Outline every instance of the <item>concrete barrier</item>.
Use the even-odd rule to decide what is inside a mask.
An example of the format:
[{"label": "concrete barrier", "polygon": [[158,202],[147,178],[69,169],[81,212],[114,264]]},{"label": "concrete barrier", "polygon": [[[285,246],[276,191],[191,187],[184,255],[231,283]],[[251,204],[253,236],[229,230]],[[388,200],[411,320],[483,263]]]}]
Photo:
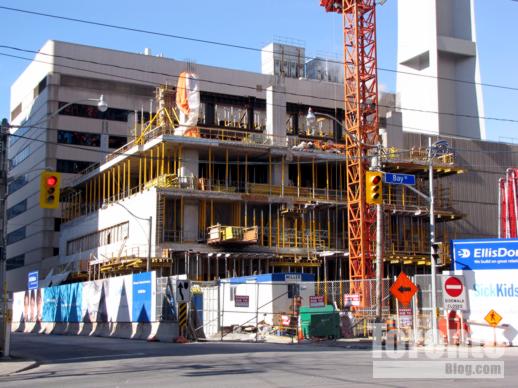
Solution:
[{"label": "concrete barrier", "polygon": [[65,335],[96,336],[100,337],[145,340],[155,340],[163,342],[172,342],[178,335],[178,327],[177,323],[171,322],[154,322],[148,323],[114,322],[107,323],[97,322],[89,323],[43,322],[13,322],[11,327],[13,332],[35,333],[42,334]]}]

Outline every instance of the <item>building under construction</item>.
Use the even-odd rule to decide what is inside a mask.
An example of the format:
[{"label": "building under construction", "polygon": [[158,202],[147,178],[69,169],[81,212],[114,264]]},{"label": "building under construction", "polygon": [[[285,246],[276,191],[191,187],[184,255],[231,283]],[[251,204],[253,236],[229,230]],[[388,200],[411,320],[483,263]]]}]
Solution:
[{"label": "building under construction", "polygon": [[[125,146],[106,156],[105,161],[86,170],[62,196],[64,221],[60,239],[60,263],[75,263],[74,270],[88,271],[90,279],[143,270],[149,258],[152,269],[164,274],[188,274],[190,278],[201,280],[275,272],[297,271],[315,273],[317,280],[341,280],[349,278],[345,140],[340,128],[327,120],[318,120],[315,126],[306,126],[307,105],[291,104],[279,126],[273,127],[265,116],[266,101],[257,99],[246,105],[236,97],[199,93],[196,78],[192,73],[184,72],[177,87],[161,86],[156,91],[156,113],[136,124],[133,139]],[[384,184],[384,247],[385,275],[392,276],[404,269],[408,273],[426,273],[429,267],[429,206],[426,200],[404,186]],[[463,172],[455,164],[454,153],[446,147],[433,158],[438,241],[449,241],[446,224],[462,216],[453,206],[442,177]],[[426,148],[414,147],[407,149],[383,147],[381,157],[383,171],[416,174],[417,189],[427,193],[429,160]],[[341,111],[333,112],[324,107],[313,106],[314,111],[330,114],[340,120]],[[447,244],[444,244],[443,261],[447,265]]]}]

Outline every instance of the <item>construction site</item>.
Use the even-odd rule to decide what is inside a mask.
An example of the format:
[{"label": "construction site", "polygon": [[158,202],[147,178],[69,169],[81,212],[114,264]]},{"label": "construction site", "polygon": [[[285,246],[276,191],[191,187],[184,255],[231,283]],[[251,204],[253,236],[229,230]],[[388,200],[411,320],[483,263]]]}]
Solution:
[{"label": "construction site", "polygon": [[[345,57],[344,108],[286,102],[284,82],[291,64],[304,65],[299,52],[276,52],[274,76],[264,99],[204,91],[191,65],[186,64],[175,85],[159,85],[155,91],[154,109],[134,113],[129,142],[105,157],[104,161],[89,167],[62,193],[63,221],[60,243],[60,262],[75,263],[75,276],[96,279],[152,269],[163,275],[184,274],[197,281],[279,272],[313,273],[318,281],[349,280],[352,294],[368,295],[355,281],[374,278],[376,255],[381,255],[383,277],[394,277],[402,271],[410,275],[430,273],[431,258],[430,203],[423,194],[433,187],[435,229],[433,241],[444,242],[436,254],[437,265],[447,268],[450,263],[449,240],[455,237],[450,226],[465,215],[454,207],[447,177],[463,173],[465,168],[457,166],[455,152],[438,136],[433,136],[434,146],[392,147],[385,127],[380,133],[380,109],[376,64],[375,1],[353,2],[344,9],[335,2],[322,0],[321,5],[329,12],[338,12],[344,15]],[[378,210],[368,199],[366,174],[368,170],[415,175],[416,186],[383,184]],[[149,238],[135,239],[132,224],[137,222],[143,235],[142,220],[148,221]],[[110,207],[118,208],[119,220],[107,215]]]},{"label": "construction site", "polygon": [[[64,230],[80,222],[82,217],[94,214],[117,202],[122,203],[152,190],[157,205],[151,212],[154,230],[152,268],[164,274],[187,274],[191,279],[202,280],[276,272],[311,272],[321,281],[355,279],[358,262],[363,266],[362,278],[370,278],[373,272],[372,257],[363,253],[361,258],[350,259],[351,218],[348,214],[348,193],[345,136],[335,143],[336,133],[320,134],[309,126],[306,133],[290,134],[288,125],[283,135],[269,136],[248,119],[246,110],[215,103],[213,112],[204,112],[217,118],[215,125],[188,127],[180,123],[179,95],[185,89],[162,86],[157,89],[157,111],[148,122],[137,126],[135,139],[106,158],[105,162],[81,176],[77,185],[63,195]],[[410,273],[428,273],[430,245],[428,237],[429,207],[424,199],[404,186],[384,185],[384,271],[386,276],[393,276],[404,270]],[[445,149],[430,162],[426,148],[403,150],[383,147],[380,157],[383,171],[416,174],[418,189],[426,190],[429,165],[434,169],[438,242],[451,239],[443,225],[463,216],[451,204],[448,188],[440,183],[443,176],[462,173],[456,166],[453,151]],[[81,257],[83,270],[88,265],[91,276],[107,277],[146,269],[146,247],[133,247],[125,233],[111,236],[104,244],[118,243],[109,257]],[[88,239],[67,240],[66,255],[89,251]],[[365,249],[373,249],[373,219],[362,220],[369,229],[365,236]],[[299,105],[296,114],[303,123],[309,107]],[[245,117],[239,120],[219,120],[233,109],[238,112],[229,117]],[[444,244],[443,265],[449,265],[447,244]]]}]

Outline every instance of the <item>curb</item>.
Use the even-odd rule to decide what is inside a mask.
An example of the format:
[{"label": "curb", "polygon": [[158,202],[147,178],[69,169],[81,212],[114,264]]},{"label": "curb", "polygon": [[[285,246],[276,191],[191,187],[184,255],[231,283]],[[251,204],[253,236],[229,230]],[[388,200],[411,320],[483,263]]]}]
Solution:
[{"label": "curb", "polygon": [[[7,372],[0,372],[0,377],[4,377],[13,375],[14,374],[21,373],[29,370],[34,369],[40,366],[40,362],[36,361],[26,361],[17,359],[17,357],[11,357],[10,360],[13,364],[17,363],[24,363],[25,365],[17,368],[13,365],[13,368]],[[4,365],[8,365],[9,362],[8,362]],[[8,367],[5,368],[8,369]],[[1,367],[0,370],[1,371]]]}]

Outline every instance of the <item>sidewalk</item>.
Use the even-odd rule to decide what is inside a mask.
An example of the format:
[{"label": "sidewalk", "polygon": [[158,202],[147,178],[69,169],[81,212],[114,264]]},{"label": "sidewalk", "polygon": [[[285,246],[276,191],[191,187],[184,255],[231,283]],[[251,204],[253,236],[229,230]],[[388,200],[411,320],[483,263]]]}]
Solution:
[{"label": "sidewalk", "polygon": [[0,357],[0,377],[2,377],[17,373],[35,367],[38,362],[29,360],[16,358],[9,358],[5,359]]}]

